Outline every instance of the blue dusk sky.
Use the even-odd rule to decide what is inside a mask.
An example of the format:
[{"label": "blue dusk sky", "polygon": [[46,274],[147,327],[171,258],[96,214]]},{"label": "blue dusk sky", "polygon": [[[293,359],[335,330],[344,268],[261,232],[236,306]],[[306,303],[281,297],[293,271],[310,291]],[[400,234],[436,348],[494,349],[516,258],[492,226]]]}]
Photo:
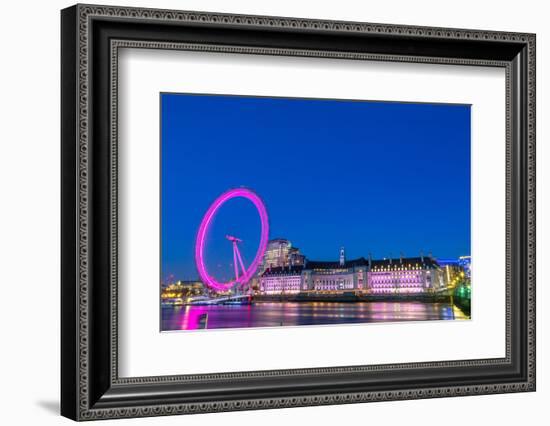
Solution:
[{"label": "blue dusk sky", "polygon": [[[340,246],[345,246],[347,258],[367,257],[370,252],[374,258],[409,256],[432,253],[434,257],[451,258],[470,254],[470,105],[457,105],[209,95],[161,94],[161,212],[162,280],[172,274],[176,279],[191,280],[198,277],[194,262],[194,242],[202,217],[212,202],[223,192],[240,186],[252,189],[262,198],[268,210],[271,238],[287,238],[311,260],[337,260]],[[243,240],[239,247],[246,265],[253,259],[259,240],[260,222],[251,201],[233,198],[220,209],[208,234],[206,264],[212,275],[223,280],[233,279],[232,248],[225,235],[235,235]]]}]

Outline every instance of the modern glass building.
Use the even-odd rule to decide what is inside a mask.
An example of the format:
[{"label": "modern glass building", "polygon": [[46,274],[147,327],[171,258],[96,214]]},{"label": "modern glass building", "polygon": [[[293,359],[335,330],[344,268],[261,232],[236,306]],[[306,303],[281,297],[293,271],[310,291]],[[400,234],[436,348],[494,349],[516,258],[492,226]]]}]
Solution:
[{"label": "modern glass building", "polygon": [[269,268],[277,268],[293,266],[304,265],[305,257],[302,255],[297,247],[293,247],[290,241],[286,239],[278,238],[269,241],[262,263],[259,268],[260,274]]}]

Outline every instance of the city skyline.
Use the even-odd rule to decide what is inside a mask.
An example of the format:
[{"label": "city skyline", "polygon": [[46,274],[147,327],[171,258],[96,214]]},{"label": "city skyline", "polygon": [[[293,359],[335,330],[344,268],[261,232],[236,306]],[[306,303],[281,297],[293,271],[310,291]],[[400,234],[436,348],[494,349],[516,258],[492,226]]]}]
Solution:
[{"label": "city skyline", "polygon": [[[270,238],[287,238],[310,259],[328,260],[337,259],[339,247],[344,246],[348,257],[391,257],[427,255],[431,252],[434,257],[453,258],[470,254],[470,107],[465,105],[417,104],[205,95],[161,94],[162,114],[162,277],[171,274],[180,279],[197,279],[193,256],[193,247],[199,220],[215,197],[228,189],[243,186],[253,189],[266,204],[269,214]],[[231,272],[231,249],[222,236],[229,233],[243,239],[242,252],[245,261],[253,256],[257,245],[259,220],[253,208],[244,200],[233,200],[216,219],[209,242],[209,263],[223,277]]]},{"label": "city skyline", "polygon": [[[470,253],[465,253],[455,257],[447,257],[437,256],[431,252],[427,252],[422,250],[418,253],[410,253],[400,252],[377,256],[372,251],[358,256],[349,256],[346,248],[343,246],[338,247],[333,257],[327,258],[312,258],[302,251],[300,247],[295,245],[290,241],[284,238],[276,237],[269,240],[269,243],[282,240],[290,242],[293,248],[299,249],[299,254],[304,256],[306,262],[338,262],[342,249],[345,251],[345,261],[370,258],[374,261],[391,260],[398,264],[401,258],[419,258],[423,257],[432,259],[438,263],[442,262],[442,266],[450,262],[458,262],[462,259],[471,257]],[[168,272],[166,279],[169,275],[173,280],[173,282],[179,281],[200,282],[200,277],[179,277]],[[269,268],[269,265],[264,265],[265,268]],[[267,254],[267,252],[265,252],[264,259]],[[230,267],[233,267],[232,262]]]}]

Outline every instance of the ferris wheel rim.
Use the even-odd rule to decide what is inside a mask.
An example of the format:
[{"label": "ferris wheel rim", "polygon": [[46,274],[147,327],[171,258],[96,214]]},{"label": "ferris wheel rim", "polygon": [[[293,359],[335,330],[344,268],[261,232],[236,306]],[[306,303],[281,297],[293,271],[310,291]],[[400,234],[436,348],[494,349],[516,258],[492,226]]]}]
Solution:
[{"label": "ferris wheel rim", "polygon": [[[248,188],[233,188],[219,195],[209,207],[202,219],[197,235],[195,246],[195,262],[200,277],[206,286],[212,289],[220,291],[228,290],[239,284],[243,284],[249,281],[256,271],[267,248],[269,231],[269,224],[267,210],[264,203],[257,193]],[[256,209],[259,215],[261,223],[261,235],[259,244],[254,259],[243,275],[234,280],[226,282],[221,282],[212,277],[209,273],[204,263],[204,250],[206,235],[213,218],[220,208],[228,201],[235,198],[245,198],[252,202]]]}]

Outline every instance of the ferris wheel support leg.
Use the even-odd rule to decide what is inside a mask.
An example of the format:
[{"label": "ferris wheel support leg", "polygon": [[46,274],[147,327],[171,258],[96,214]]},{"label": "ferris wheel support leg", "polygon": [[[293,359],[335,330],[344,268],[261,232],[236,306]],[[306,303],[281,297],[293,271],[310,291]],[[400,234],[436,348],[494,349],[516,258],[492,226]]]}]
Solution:
[{"label": "ferris wheel support leg", "polygon": [[235,250],[239,263],[241,267],[241,269],[243,273],[243,275],[246,274],[246,269],[244,265],[244,263],[241,256],[240,251],[239,251],[237,246],[235,246]]},{"label": "ferris wheel support leg", "polygon": [[233,260],[235,275],[235,282],[237,282],[239,277],[238,268],[237,258],[238,254],[238,249],[235,242],[233,244]]}]

